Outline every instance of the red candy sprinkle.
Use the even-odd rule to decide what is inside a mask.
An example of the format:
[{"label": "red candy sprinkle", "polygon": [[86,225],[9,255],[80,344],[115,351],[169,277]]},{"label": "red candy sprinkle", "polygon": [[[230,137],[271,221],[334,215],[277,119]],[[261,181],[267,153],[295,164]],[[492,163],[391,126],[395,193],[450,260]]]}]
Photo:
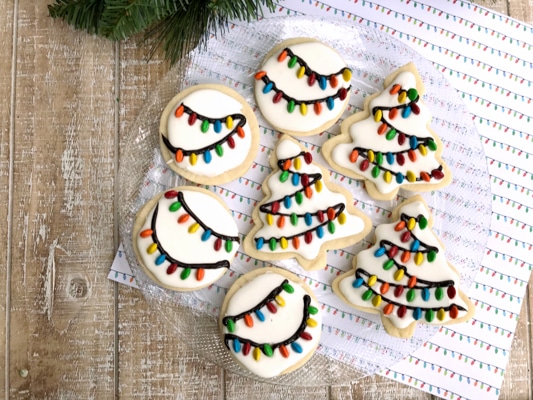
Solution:
[{"label": "red candy sprinkle", "polygon": [[436,169],[432,171],[431,172],[432,177],[438,180],[444,178],[444,174],[441,170],[437,169]]},{"label": "red candy sprinkle", "polygon": [[271,302],[268,302],[267,301],[266,306],[269,311],[270,312],[274,314],[277,312],[277,309],[275,305]]},{"label": "red candy sprinkle", "polygon": [[394,291],[394,296],[396,297],[400,297],[403,293],[404,289],[405,288],[401,285],[398,286],[397,285]]},{"label": "red candy sprinkle", "polygon": [[235,147],[235,142],[232,136],[230,136],[227,141],[228,145],[231,149],[234,149]]},{"label": "red candy sprinkle", "polygon": [[456,294],[456,290],[454,286],[450,286],[449,288],[448,286],[447,293],[448,297],[451,299],[455,298]]},{"label": "red candy sprinkle", "polygon": [[370,164],[368,160],[369,159],[365,159],[360,165],[360,170],[362,171],[366,171],[368,168]]},{"label": "red candy sprinkle", "polygon": [[410,240],[411,236],[411,232],[409,231],[405,231],[401,236],[401,241],[404,243],[408,242]]},{"label": "red candy sprinkle", "polygon": [[391,258],[395,257],[398,253],[398,247],[393,245],[389,250],[388,255]]},{"label": "red candy sprinkle", "polygon": [[166,192],[165,191],[164,197],[168,199],[172,199],[178,196],[178,192],[174,190],[170,190]]},{"label": "red candy sprinkle", "polygon": [[325,218],[324,220],[324,215],[323,211],[319,210],[318,212],[317,210],[317,218],[321,223],[324,222]]},{"label": "red candy sprinkle", "polygon": [[177,269],[178,268],[177,264],[173,263],[168,266],[166,273],[169,275],[173,274]]},{"label": "red candy sprinkle", "polygon": [[272,214],[277,214],[280,208],[280,202],[276,201],[271,203],[271,210]]},{"label": "red candy sprinkle", "polygon": [[420,110],[419,106],[416,103],[412,102],[414,103],[410,103],[410,107],[412,112],[416,115],[419,115],[420,111]]},{"label": "red candy sprinkle", "polygon": [[281,100],[283,96],[283,92],[279,91],[281,92],[277,92],[274,96],[272,101],[274,102],[272,103],[277,103]]},{"label": "red candy sprinkle", "polygon": [[406,314],[407,309],[405,305],[402,305],[398,308],[397,313],[398,317],[403,318]]},{"label": "red candy sprinkle", "polygon": [[304,239],[307,244],[310,244],[312,241],[312,233],[310,232],[306,232],[304,236]]},{"label": "red candy sprinkle", "polygon": [[403,145],[405,143],[406,137],[404,133],[399,133],[398,138],[398,143],[399,145]]},{"label": "red candy sprinkle", "polygon": [[311,153],[307,152],[304,155],[304,162],[305,160],[306,164],[310,164],[312,162],[313,158]]},{"label": "red candy sprinkle", "polygon": [[347,90],[344,88],[343,88],[339,90],[339,99],[342,101],[346,99],[347,95]]},{"label": "red candy sprinkle", "polygon": [[218,237],[215,241],[214,246],[215,251],[219,251],[221,248],[222,244],[222,240],[219,238]]},{"label": "red candy sprinkle", "polygon": [[301,177],[301,184],[305,187],[309,185],[309,176],[306,174],[302,174]]},{"label": "red candy sprinkle", "polygon": [[312,340],[312,335],[307,332],[302,332],[300,336],[302,339],[307,340]]},{"label": "red candy sprinkle", "polygon": [[309,86],[313,86],[316,81],[316,74],[313,72],[309,75],[308,80],[308,84]]},{"label": "red candy sprinkle", "polygon": [[403,154],[399,153],[398,153],[396,157],[396,159],[397,163],[401,166],[403,166],[405,162],[405,158]]},{"label": "red candy sprinkle", "polygon": [[188,124],[192,126],[196,122],[197,118],[197,114],[195,113],[191,113],[189,116],[188,120]]}]

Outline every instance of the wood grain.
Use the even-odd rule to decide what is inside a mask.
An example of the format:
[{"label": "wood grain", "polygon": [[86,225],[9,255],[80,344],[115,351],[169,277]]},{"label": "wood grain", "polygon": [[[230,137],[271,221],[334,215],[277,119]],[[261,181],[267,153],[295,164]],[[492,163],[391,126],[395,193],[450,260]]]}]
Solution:
[{"label": "wood grain", "polygon": [[[10,338],[9,342],[10,366],[9,398],[68,398],[111,397],[113,388],[113,296],[112,285],[105,277],[115,249],[113,243],[113,213],[114,164],[113,103],[114,61],[110,43],[79,32],[74,32],[63,23],[48,18],[46,2],[18,1],[17,26],[16,102],[11,112],[15,113],[14,136],[13,202],[11,279]],[[25,377],[13,372],[23,370],[29,371]]]},{"label": "wood grain", "polygon": [[[283,399],[298,398],[321,399],[434,399],[431,395],[380,376],[367,377],[351,385],[307,388],[294,388],[264,384],[231,374],[193,354],[184,343],[172,336],[138,291],[106,280],[118,243],[117,227],[120,196],[116,182],[120,148],[148,96],[168,70],[160,51],[152,60],[146,61],[146,49],[133,39],[116,44],[73,30],[60,21],[49,19],[45,2],[30,0],[2,0],[0,4],[0,45],[4,52],[0,60],[0,217],[0,232],[5,244],[0,250],[0,278],[0,364],[0,396],[12,399],[144,398],[155,399]],[[500,399],[533,399],[532,309],[533,277],[522,309]],[[527,22],[533,22],[533,0],[477,0],[479,4]]]}]

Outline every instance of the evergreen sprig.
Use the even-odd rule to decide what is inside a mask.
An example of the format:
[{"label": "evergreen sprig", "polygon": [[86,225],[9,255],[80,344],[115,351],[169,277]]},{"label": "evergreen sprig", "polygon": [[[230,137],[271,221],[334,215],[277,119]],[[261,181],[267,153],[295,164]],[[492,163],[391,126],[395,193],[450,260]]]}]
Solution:
[{"label": "evergreen sprig", "polygon": [[125,39],[141,33],[145,42],[152,41],[151,55],[162,45],[166,58],[172,65],[185,55],[187,51],[199,44],[205,44],[210,33],[224,32],[229,20],[235,19],[245,21],[250,21],[261,16],[261,6],[265,5],[268,9],[273,10],[275,6],[274,0],[55,0],[54,4],[49,5],[49,15],[53,18],[60,18],[77,29],[86,31],[115,41]]}]

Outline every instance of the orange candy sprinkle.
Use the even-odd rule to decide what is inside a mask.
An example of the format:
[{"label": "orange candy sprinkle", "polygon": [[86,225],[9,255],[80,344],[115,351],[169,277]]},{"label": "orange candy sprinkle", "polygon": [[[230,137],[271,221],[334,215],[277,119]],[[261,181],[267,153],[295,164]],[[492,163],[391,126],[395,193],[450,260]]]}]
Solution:
[{"label": "orange candy sprinkle", "polygon": [[304,192],[306,197],[310,199],[312,197],[312,193],[313,193],[311,188],[312,187],[309,186],[305,187]]},{"label": "orange candy sprinkle", "polygon": [[334,75],[331,76],[329,81],[332,88],[336,88],[338,84],[338,80],[336,76]]},{"label": "orange candy sprinkle", "polygon": [[249,327],[253,327],[253,320],[250,314],[246,314],[245,316],[244,314],[244,319],[245,325]]},{"label": "orange candy sprinkle", "polygon": [[398,84],[394,84],[389,93],[392,95],[396,94],[400,91],[401,87],[402,86]]},{"label": "orange candy sprinkle", "polygon": [[284,358],[288,358],[289,356],[289,352],[286,346],[282,345],[279,347],[280,353]]},{"label": "orange candy sprinkle", "polygon": [[408,281],[408,286],[409,288],[413,288],[416,284],[417,282],[417,278],[415,276],[411,276]]},{"label": "orange candy sprinkle", "polygon": [[294,249],[298,249],[300,245],[300,241],[298,237],[296,235],[292,240],[292,247],[293,245]]},{"label": "orange candy sprinkle", "polygon": [[281,62],[285,60],[288,54],[286,50],[283,50],[278,57],[278,61]]},{"label": "orange candy sprinkle", "polygon": [[285,223],[285,216],[281,215],[281,217],[280,215],[277,221],[277,225],[281,230],[284,227]]},{"label": "orange candy sprinkle", "polygon": [[178,223],[180,223],[181,224],[186,222],[187,220],[188,222],[189,216],[190,218],[189,214],[184,214],[178,218]]},{"label": "orange candy sprinkle", "polygon": [[316,115],[320,115],[322,110],[322,106],[320,102],[316,102],[315,104],[314,102],[314,111]]},{"label": "orange candy sprinkle", "polygon": [[288,159],[283,163],[283,165],[282,169],[284,170],[288,170],[291,166],[291,161],[292,160]]},{"label": "orange candy sprinkle", "polygon": [[427,172],[423,171],[420,173],[420,177],[421,177],[423,181],[428,182],[430,182],[431,177],[430,176]]},{"label": "orange candy sprinkle", "polygon": [[401,258],[400,258],[403,263],[407,263],[409,261],[411,254],[409,251],[405,251],[401,256]]},{"label": "orange candy sprinkle", "polygon": [[383,125],[382,123],[378,129],[377,133],[380,135],[384,134],[388,129],[388,125],[384,123]]},{"label": "orange candy sprinkle", "polygon": [[254,78],[257,80],[263,79],[262,78],[267,74],[266,71],[260,71],[258,72],[254,75]]},{"label": "orange candy sprinkle", "polygon": [[394,229],[396,230],[394,231],[400,231],[404,229],[405,229],[406,225],[405,221],[401,221],[397,223]]},{"label": "orange candy sprinkle", "polygon": [[457,318],[459,313],[458,308],[454,305],[452,305],[449,311],[449,314],[452,319],[456,319]]},{"label": "orange candy sprinkle", "polygon": [[148,229],[146,229],[141,232],[140,233],[140,237],[145,238],[150,237],[152,235],[153,231],[154,230]]},{"label": "orange candy sprinkle", "polygon": [[238,136],[241,138],[244,138],[245,137],[245,133],[242,127],[240,126],[238,126],[236,131]]},{"label": "orange candy sprinkle", "polygon": [[414,162],[416,161],[417,157],[415,152],[411,149],[408,152],[408,156],[411,161]]},{"label": "orange candy sprinkle", "polygon": [[380,288],[380,293],[384,295],[385,294],[387,293],[390,287],[389,283],[385,282],[383,282]]},{"label": "orange candy sprinkle", "polygon": [[355,163],[357,161],[359,154],[358,150],[354,149],[350,154],[349,160],[351,161],[349,162]]},{"label": "orange candy sprinkle", "polygon": [[196,278],[198,281],[202,281],[205,275],[205,270],[202,268],[198,268],[196,272]]},{"label": "orange candy sprinkle", "polygon": [[388,315],[390,315],[392,313],[393,309],[393,305],[390,303],[386,305],[383,309],[383,314]]},{"label": "orange candy sprinkle", "polygon": [[331,207],[330,206],[327,210],[327,216],[329,221],[331,221],[335,219],[336,214],[335,210]]},{"label": "orange candy sprinkle", "polygon": [[389,119],[394,119],[398,114],[398,110],[397,108],[393,108],[389,110]]},{"label": "orange candy sprinkle", "polygon": [[175,113],[175,117],[179,118],[180,117],[183,115],[184,111],[184,107],[185,106],[181,105],[176,109]]},{"label": "orange candy sprinkle", "polygon": [[175,158],[178,163],[182,162],[184,157],[183,152],[181,149],[178,149],[175,155]]}]

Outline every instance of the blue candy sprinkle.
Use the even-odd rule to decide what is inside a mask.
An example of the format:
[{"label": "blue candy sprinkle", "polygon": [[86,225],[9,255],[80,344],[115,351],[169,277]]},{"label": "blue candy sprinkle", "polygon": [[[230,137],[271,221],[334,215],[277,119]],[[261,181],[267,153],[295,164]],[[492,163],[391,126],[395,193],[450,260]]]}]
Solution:
[{"label": "blue candy sprinkle", "polygon": [[310,226],[312,223],[312,217],[310,213],[308,212],[307,212],[304,217],[304,220],[307,226]]},{"label": "blue candy sprinkle", "polygon": [[220,120],[216,120],[214,123],[214,129],[215,133],[220,133],[222,128],[222,124]]},{"label": "blue candy sprinkle", "polygon": [[262,322],[266,321],[265,320],[265,317],[263,313],[259,310],[256,310],[255,313],[256,317]]},{"label": "blue candy sprinkle", "polygon": [[375,252],[375,254],[374,252],[375,257],[380,257],[384,255],[386,251],[385,247],[379,247]]},{"label": "blue candy sprinkle", "polygon": [[332,97],[329,97],[326,99],[326,103],[327,107],[329,110],[333,110],[334,106],[334,101]]},{"label": "blue candy sprinkle", "polygon": [[357,278],[357,279],[353,281],[352,286],[353,288],[357,288],[361,287],[364,281],[362,278]]},{"label": "blue candy sprinkle", "polygon": [[160,265],[165,261],[166,257],[164,254],[161,254],[156,258],[155,263],[156,265]]},{"label": "blue candy sprinkle", "polygon": [[238,339],[234,339],[233,342],[233,349],[235,353],[239,353],[241,349],[241,344],[239,340]]},{"label": "blue candy sprinkle", "polygon": [[296,342],[292,342],[291,345],[292,350],[296,352],[297,353],[302,353],[303,351],[302,347]]},{"label": "blue candy sprinkle", "polygon": [[207,229],[208,230],[204,231],[201,237],[201,240],[205,242],[206,241],[210,238],[211,234],[211,230]]},{"label": "blue candy sprinkle", "polygon": [[256,245],[256,249],[259,250],[263,247],[264,243],[264,239],[263,238],[259,238],[258,240],[257,238]]},{"label": "blue candy sprinkle", "polygon": [[274,83],[270,82],[268,83],[267,83],[263,89],[263,93],[266,94],[270,92],[273,88],[273,84]]}]

